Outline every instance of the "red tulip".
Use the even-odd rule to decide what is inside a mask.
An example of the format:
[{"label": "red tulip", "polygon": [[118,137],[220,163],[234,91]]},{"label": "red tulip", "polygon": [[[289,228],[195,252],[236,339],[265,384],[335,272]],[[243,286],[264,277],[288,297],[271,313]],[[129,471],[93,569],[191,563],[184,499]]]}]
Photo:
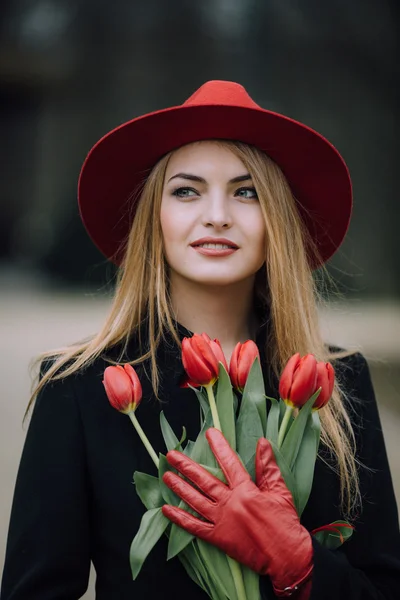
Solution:
[{"label": "red tulip", "polygon": [[201,387],[201,385],[194,381],[190,380],[186,373],[182,376],[179,385],[180,388],[188,388],[192,387],[197,388]]},{"label": "red tulip", "polygon": [[331,363],[317,362],[317,372],[316,389],[321,387],[321,391],[315,402],[313,406],[314,409],[319,409],[326,405],[331,398],[334,386],[335,377],[335,373]]},{"label": "red tulip", "polygon": [[228,367],[227,363],[222,347],[218,339],[211,340],[207,335],[208,334],[203,333],[204,339],[208,339],[208,341],[213,352],[219,363],[220,361],[224,366],[225,369],[228,373]]},{"label": "red tulip", "polygon": [[255,359],[256,358],[260,359],[259,351],[257,346],[254,341],[248,340],[244,343],[238,343],[234,349],[230,360],[229,373],[233,387],[242,392],[244,388],[251,368]]},{"label": "red tulip", "polygon": [[186,372],[190,380],[200,385],[207,385],[212,384],[217,380],[219,372],[219,362],[223,363],[224,367],[228,370],[227,363],[220,344],[217,340],[211,340],[207,334],[203,333],[202,335],[195,334],[190,338],[184,338],[182,342],[182,361]]},{"label": "red tulip", "polygon": [[303,406],[318,389],[316,385],[317,381],[317,362],[313,354],[308,354],[301,358],[299,353],[295,353],[289,360],[284,369],[280,379],[279,388],[280,397],[290,406],[299,408]]},{"label": "red tulip", "polygon": [[109,402],[117,410],[125,414],[136,410],[142,398],[142,388],[136,372],[130,364],[125,364],[123,368],[121,365],[107,367],[104,372],[104,377],[103,382]]}]

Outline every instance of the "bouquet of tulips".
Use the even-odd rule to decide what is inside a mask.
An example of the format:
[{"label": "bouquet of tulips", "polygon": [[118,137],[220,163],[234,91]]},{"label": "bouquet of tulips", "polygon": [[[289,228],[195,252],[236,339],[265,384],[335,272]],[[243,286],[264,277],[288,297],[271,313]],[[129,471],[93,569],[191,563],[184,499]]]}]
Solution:
[{"label": "bouquet of tulips", "polygon": [[[300,517],[307,503],[311,490],[320,437],[320,421],[318,411],[331,399],[334,383],[334,369],[329,363],[317,362],[312,353],[302,357],[297,353],[290,358],[280,378],[279,399],[266,397],[258,349],[253,340],[237,344],[232,355],[229,368],[218,340],[211,340],[205,333],[182,339],[182,360],[187,376],[184,386],[192,388],[201,407],[202,425],[196,440],[186,440],[185,430],[179,441],[164,415],[160,412],[160,424],[167,451],[178,450],[200,465],[220,481],[226,484],[226,478],[209,446],[207,430],[213,427],[219,429],[254,482],[256,478],[255,467],[256,447],[260,438],[266,438],[272,447],[275,459]],[[138,471],[134,475],[136,490],[146,509],[130,550],[130,561],[133,579],[137,577],[148,554],[163,534],[168,536],[168,560],[177,555],[190,577],[214,600],[260,600],[258,573],[239,563],[216,547],[175,524],[166,516],[177,507],[197,516],[195,511],[176,495],[165,483],[171,475],[170,471],[176,472],[162,453],[157,456],[135,416],[143,393],[139,379],[131,364],[106,367],[103,382],[110,402],[114,408],[128,415],[157,468],[158,478]],[[352,526],[342,521],[329,524],[311,532],[319,542],[332,549],[336,548],[352,535]]]}]

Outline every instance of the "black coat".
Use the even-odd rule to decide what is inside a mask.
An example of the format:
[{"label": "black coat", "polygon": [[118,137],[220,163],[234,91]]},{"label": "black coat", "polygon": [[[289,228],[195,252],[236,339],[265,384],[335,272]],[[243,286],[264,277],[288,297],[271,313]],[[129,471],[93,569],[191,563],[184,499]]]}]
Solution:
[{"label": "black coat", "polygon": [[[130,544],[139,527],[144,508],[136,493],[132,478],[135,470],[156,474],[154,466],[127,416],[119,413],[109,405],[102,383],[102,374],[108,363],[100,358],[82,373],[48,385],[37,399],[25,443],[15,488],[2,585],[1,600],[73,600],[81,597],[87,589],[90,561],[94,563],[97,575],[96,600],[128,600],[181,598],[194,600],[207,598],[206,594],[190,579],[177,559],[166,562],[166,537],[160,540],[147,559],[137,580],[132,582],[129,561]],[[363,509],[356,523],[352,539],[335,551],[328,550],[314,540],[314,570],[311,600],[392,600],[400,598],[400,539],[397,510],[378,412],[367,364],[358,353],[335,364],[348,389],[359,402],[352,402],[351,414],[356,427],[359,459],[371,470],[360,469]],[[154,398],[150,383],[142,373],[144,396],[136,415],[156,451],[166,452],[159,426],[159,413],[162,408],[179,438],[184,425],[190,439],[196,439],[199,429],[199,406],[193,390],[179,388],[182,369],[179,349],[166,341],[159,349],[158,362],[162,372],[161,404]],[[338,476],[318,458],[311,497],[301,518],[308,531],[340,518]],[[267,394],[277,397],[276,384],[267,384]],[[270,591],[270,583],[267,577],[261,577],[261,588]],[[127,353],[130,358],[135,356],[134,338]],[[180,327],[181,337],[189,332]]]}]

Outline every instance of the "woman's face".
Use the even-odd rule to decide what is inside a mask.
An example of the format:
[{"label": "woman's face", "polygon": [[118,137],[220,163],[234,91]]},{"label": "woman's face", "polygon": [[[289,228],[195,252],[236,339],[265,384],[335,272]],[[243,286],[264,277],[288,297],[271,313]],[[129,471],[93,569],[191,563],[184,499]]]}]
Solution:
[{"label": "woman's face", "polygon": [[161,222],[166,258],[171,270],[171,280],[179,278],[207,285],[228,285],[252,278],[265,261],[265,226],[256,192],[249,174],[241,161],[228,149],[214,141],[202,141],[187,145],[174,152],[170,159],[166,172],[161,205]]}]

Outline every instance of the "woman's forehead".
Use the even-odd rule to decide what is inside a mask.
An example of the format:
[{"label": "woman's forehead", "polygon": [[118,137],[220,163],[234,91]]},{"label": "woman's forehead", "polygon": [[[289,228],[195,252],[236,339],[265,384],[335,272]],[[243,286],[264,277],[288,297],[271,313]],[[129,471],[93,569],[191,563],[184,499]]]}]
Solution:
[{"label": "woman's forehead", "polygon": [[235,153],[231,150],[226,142],[217,140],[203,140],[188,144],[179,148],[172,153],[167,168],[166,174],[167,178],[175,171],[191,173],[202,176],[201,170],[203,175],[207,172],[211,173],[222,170],[226,173],[228,178],[245,173],[246,169],[243,163]]}]

